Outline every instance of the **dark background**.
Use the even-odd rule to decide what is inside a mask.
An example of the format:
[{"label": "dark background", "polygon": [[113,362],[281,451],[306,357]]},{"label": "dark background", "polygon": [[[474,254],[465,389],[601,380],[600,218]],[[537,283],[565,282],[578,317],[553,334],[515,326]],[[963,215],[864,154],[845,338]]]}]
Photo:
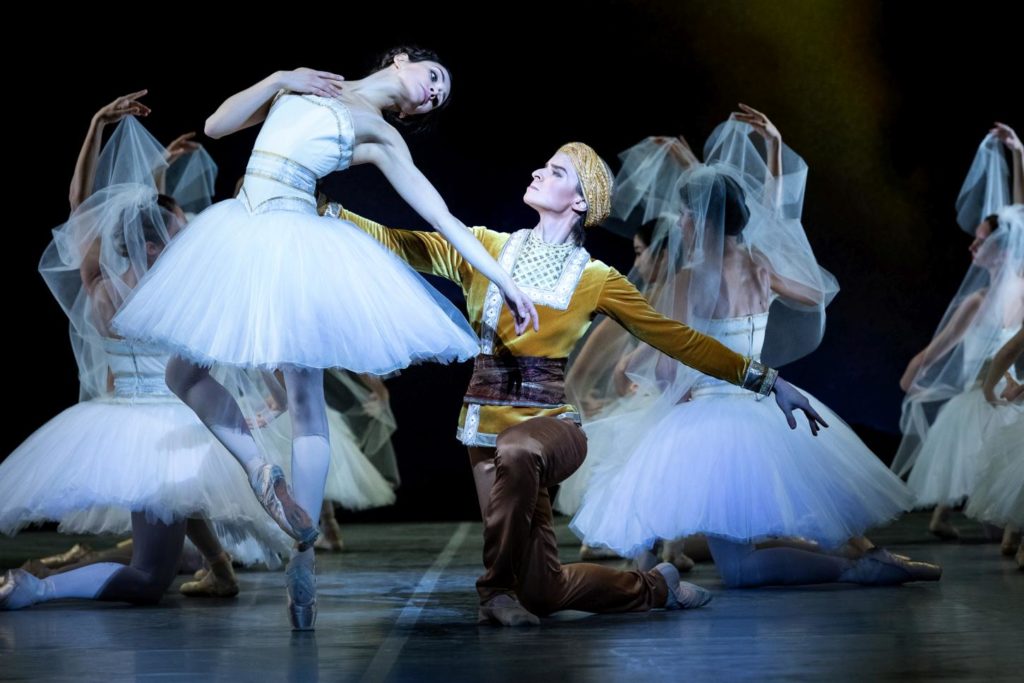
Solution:
[{"label": "dark background", "polygon": [[[968,265],[968,237],[955,225],[954,201],[977,146],[995,119],[1024,132],[1020,50],[1021,6],[972,2],[937,11],[938,3],[813,1],[719,2],[463,3],[459,11],[442,4],[375,4],[379,9],[354,10],[348,3],[251,11],[239,5],[235,17],[217,17],[185,8],[155,8],[151,23],[125,25],[129,5],[104,7],[100,16],[38,16],[9,26],[23,45],[9,62],[7,94],[13,195],[8,196],[6,292],[15,305],[8,336],[7,428],[0,449],[6,455],[43,422],[77,399],[77,381],[64,318],[35,270],[50,233],[67,215],[67,185],[91,114],[118,95],[147,87],[153,113],[144,124],[165,143],[187,129],[201,131],[204,120],[224,98],[278,69],[311,66],[357,77],[367,72],[375,56],[395,44],[414,43],[436,49],[453,74],[453,99],[432,132],[409,139],[415,160],[463,222],[509,231],[534,225],[535,215],[520,200],[531,173],[564,141],[589,142],[617,168],[617,153],[649,134],[684,134],[696,148],[740,100],[766,112],[810,167],[803,222],[820,262],[837,276],[842,290],[830,307],[825,341],[815,353],[783,369],[787,378],[827,402],[888,462],[898,442],[899,376],[910,357],[926,344]],[[370,519],[457,519],[478,515],[464,449],[454,440],[455,422],[470,366],[412,368],[388,382],[399,427],[394,440],[404,480],[397,506],[348,518]],[[358,168],[329,180],[327,188],[347,206],[396,227],[426,227],[373,169]],[[226,197],[242,174],[255,130],[204,143],[220,166],[219,197]],[[628,271],[632,249],[626,241],[596,229],[587,236],[592,255]],[[456,288],[438,285],[462,305]]]}]

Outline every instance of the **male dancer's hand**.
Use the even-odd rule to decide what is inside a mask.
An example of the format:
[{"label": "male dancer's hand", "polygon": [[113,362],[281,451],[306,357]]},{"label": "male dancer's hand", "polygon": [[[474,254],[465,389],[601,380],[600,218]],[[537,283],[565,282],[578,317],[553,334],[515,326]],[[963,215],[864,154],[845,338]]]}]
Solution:
[{"label": "male dancer's hand", "polygon": [[775,395],[777,404],[786,416],[787,422],[792,430],[798,426],[793,410],[802,410],[807,417],[812,435],[816,436],[821,426],[826,428],[829,426],[813,408],[806,396],[778,376],[772,390]]}]

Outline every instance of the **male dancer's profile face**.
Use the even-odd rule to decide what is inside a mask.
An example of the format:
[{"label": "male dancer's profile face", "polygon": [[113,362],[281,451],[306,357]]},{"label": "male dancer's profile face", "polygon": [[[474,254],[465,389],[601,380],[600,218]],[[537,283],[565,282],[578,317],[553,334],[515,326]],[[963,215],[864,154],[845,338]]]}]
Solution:
[{"label": "male dancer's profile face", "polygon": [[526,191],[523,200],[529,206],[539,211],[547,211],[555,213],[563,213],[570,210],[579,211],[586,211],[586,203],[579,191],[579,179],[571,160],[564,152],[558,152],[548,160],[544,167],[536,170],[532,174],[533,180]]}]

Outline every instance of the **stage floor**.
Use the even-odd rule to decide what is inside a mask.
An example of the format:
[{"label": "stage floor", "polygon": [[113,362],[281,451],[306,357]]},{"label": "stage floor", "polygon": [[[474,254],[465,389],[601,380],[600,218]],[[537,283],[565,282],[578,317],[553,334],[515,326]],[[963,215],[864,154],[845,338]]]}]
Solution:
[{"label": "stage floor", "polygon": [[[708,607],[694,611],[598,616],[572,612],[545,619],[539,628],[508,629],[477,625],[474,581],[480,569],[481,529],[476,523],[422,523],[345,526],[346,553],[318,557],[320,614],[316,634],[294,634],[288,630],[282,572],[240,572],[241,595],[231,600],[185,599],[176,592],[182,575],[160,606],[143,608],[69,601],[0,614],[0,680],[316,681],[381,680],[408,681],[605,681],[858,680],[1021,680],[1024,675],[1024,576],[1011,559],[1000,557],[997,544],[983,542],[982,528],[958,516],[954,519],[966,536],[962,543],[934,543],[926,533],[927,515],[918,512],[871,536],[878,544],[945,567],[941,582],[889,588],[828,587],[724,590],[712,564],[699,564],[687,579],[712,589],[716,597]],[[26,558],[66,549],[75,538],[38,530],[0,541],[0,567],[16,566]],[[575,561],[579,546],[561,518],[558,529],[563,561]]]}]

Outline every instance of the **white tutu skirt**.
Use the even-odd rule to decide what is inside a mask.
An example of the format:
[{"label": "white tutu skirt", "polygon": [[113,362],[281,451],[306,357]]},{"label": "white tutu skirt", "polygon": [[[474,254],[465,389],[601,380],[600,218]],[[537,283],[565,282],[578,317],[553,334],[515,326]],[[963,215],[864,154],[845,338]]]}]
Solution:
[{"label": "white tutu skirt", "polygon": [[917,497],[916,506],[958,505],[964,498],[971,495],[980,474],[987,463],[988,453],[983,444],[987,432],[1009,416],[1014,407],[995,408],[986,401],[980,388],[975,388],[955,396],[943,406],[929,430],[908,478],[908,485]]},{"label": "white tutu skirt", "polygon": [[465,360],[478,354],[478,340],[458,310],[402,261],[348,221],[285,210],[251,215],[240,200],[231,199],[215,204],[195,218],[167,248],[113,320],[121,336],[152,342],[203,365],[220,364],[242,367],[274,368],[289,365],[317,368],[341,367],[357,372],[386,374],[415,362]]},{"label": "white tutu skirt", "polygon": [[570,526],[587,544],[607,546],[626,556],[633,556],[660,538],[672,539],[701,533],[747,544],[772,537],[802,537],[833,548],[873,527],[887,523],[912,506],[913,498],[900,479],[893,474],[837,415],[810,396],[811,404],[831,426],[813,437],[801,415],[797,429],[791,431],[773,399],[758,400],[750,393],[709,394],[678,405],[637,441],[623,461],[596,466],[579,510]]},{"label": "white tutu skirt", "polygon": [[1018,413],[1011,423],[994,428],[983,446],[988,455],[988,463],[979,476],[969,500],[966,512],[971,517],[999,525],[1011,525],[1024,529],[1024,415]]},{"label": "white tutu skirt", "polygon": [[585,459],[579,468],[559,485],[559,490],[553,504],[554,509],[565,515],[574,515],[579,509],[593,478],[601,478],[621,467],[645,432],[659,422],[657,405],[661,405],[662,397],[654,390],[638,392],[604,407],[599,416],[583,426],[588,438],[588,451]]},{"label": "white tutu skirt", "polygon": [[[328,407],[327,412],[331,449],[331,458],[325,486],[324,498],[350,510],[359,510],[390,505],[395,502],[395,493],[389,484],[358,448],[355,439],[342,414]],[[291,424],[288,414],[283,414],[261,432],[270,438],[268,452],[282,467],[290,481],[290,460]]]},{"label": "white tutu skirt", "polygon": [[277,554],[289,552],[291,543],[258,503],[241,468],[187,406],[174,399],[127,402],[112,400],[85,401],[67,409],[38,429],[0,465],[0,532],[11,535],[29,524],[56,520],[64,533],[126,534],[131,532],[130,512],[144,512],[150,521],[170,522],[193,516],[208,518],[223,544],[236,560],[248,564],[260,562],[273,567],[280,563]]},{"label": "white tutu skirt", "polygon": [[588,456],[577,470],[569,477],[560,483],[558,493],[553,505],[554,509],[564,515],[574,515],[578,510],[591,478],[591,470],[590,457]]}]

